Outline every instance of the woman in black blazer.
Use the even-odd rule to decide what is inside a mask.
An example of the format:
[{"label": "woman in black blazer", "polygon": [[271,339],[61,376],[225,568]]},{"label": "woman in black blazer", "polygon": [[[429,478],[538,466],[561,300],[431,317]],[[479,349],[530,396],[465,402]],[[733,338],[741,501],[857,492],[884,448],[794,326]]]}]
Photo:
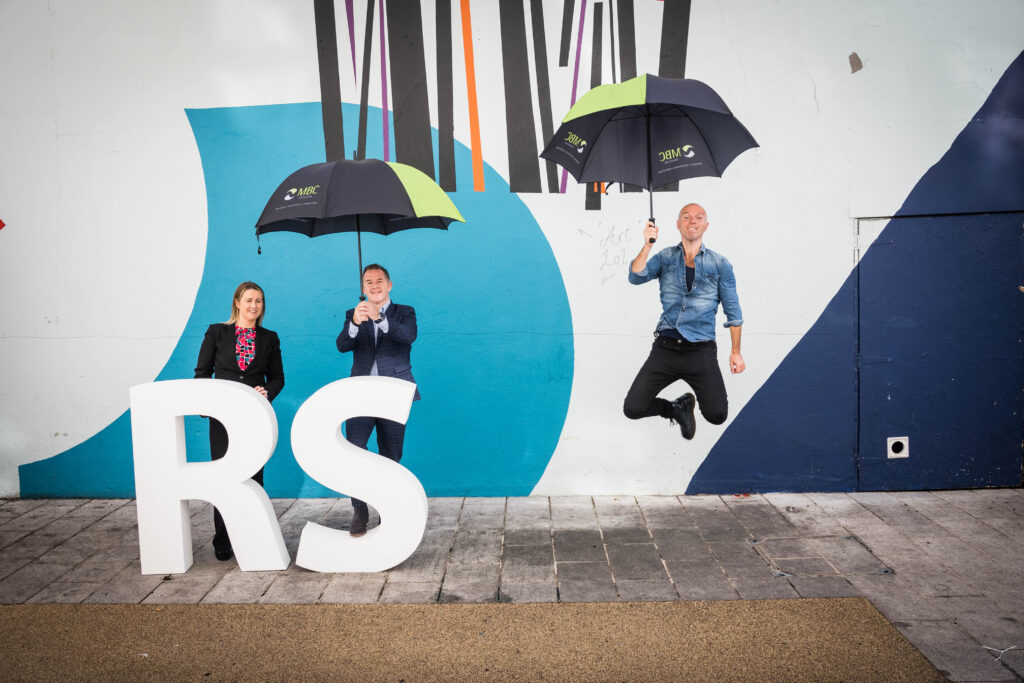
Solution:
[{"label": "woman in black blazer", "polygon": [[[276,333],[261,326],[265,311],[265,299],[263,291],[256,283],[246,281],[237,286],[232,302],[231,318],[226,322],[210,324],[202,343],[195,371],[195,378],[215,378],[241,382],[253,388],[271,402],[284,386],[284,374],[279,339]],[[233,556],[230,540],[221,515],[215,508],[214,513],[215,534],[213,544],[217,560],[227,561]],[[212,459],[217,460],[225,455],[228,443],[227,433],[222,423],[211,417],[209,433]],[[252,478],[263,486],[263,467]]]}]

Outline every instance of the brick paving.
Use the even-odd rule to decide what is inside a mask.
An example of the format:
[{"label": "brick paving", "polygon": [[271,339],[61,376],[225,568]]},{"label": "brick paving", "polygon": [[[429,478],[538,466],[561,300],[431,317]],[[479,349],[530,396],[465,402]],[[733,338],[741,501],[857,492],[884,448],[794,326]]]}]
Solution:
[{"label": "brick paving", "polygon": [[[185,575],[145,576],[140,573],[134,500],[0,500],[0,603],[340,603],[569,602],[711,600],[865,596],[951,681],[1014,681],[1024,679],[1024,491],[1016,488],[927,492],[790,494],[738,496],[594,496],[430,499],[427,529],[420,547],[408,560],[387,572],[368,574],[318,574],[292,565],[283,572],[240,572],[235,561],[217,562],[211,549],[212,517],[209,503],[191,503],[195,563]],[[274,499],[288,551],[294,558],[300,531],[307,520],[346,529],[352,512],[345,499]]]}]

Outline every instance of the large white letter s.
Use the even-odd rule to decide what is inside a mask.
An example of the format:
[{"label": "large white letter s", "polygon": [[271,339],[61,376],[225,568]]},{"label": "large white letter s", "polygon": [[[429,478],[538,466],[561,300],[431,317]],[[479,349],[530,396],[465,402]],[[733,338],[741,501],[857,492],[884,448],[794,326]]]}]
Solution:
[{"label": "large white letter s", "polygon": [[402,562],[414,552],[422,540],[427,518],[427,498],[421,483],[409,470],[399,464],[352,445],[341,434],[340,425],[349,418],[363,416],[377,417],[406,423],[415,392],[415,384],[400,379],[378,376],[361,376],[338,380],[320,389],[304,402],[295,415],[291,432],[293,453],[301,468],[317,481],[338,491],[361,499],[376,508],[385,522],[360,538],[353,538],[348,533],[310,522],[303,528],[296,558],[296,565],[318,572],[374,572],[386,570]]}]

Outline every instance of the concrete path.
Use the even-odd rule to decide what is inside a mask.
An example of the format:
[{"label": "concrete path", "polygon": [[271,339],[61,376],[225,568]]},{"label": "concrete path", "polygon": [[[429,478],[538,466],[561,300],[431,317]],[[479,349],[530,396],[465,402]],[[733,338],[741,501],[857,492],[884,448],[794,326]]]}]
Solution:
[{"label": "concrete path", "polygon": [[[700,600],[865,596],[941,671],[953,681],[1015,681],[1024,679],[1024,489],[986,489],[936,492],[827,494],[768,494],[755,496],[431,498],[427,532],[417,552],[399,567],[379,574],[318,574],[293,566],[283,572],[239,572],[235,561],[217,562],[211,549],[212,511],[208,504],[192,503],[195,565],[184,575],[144,576],[140,573],[134,500],[0,500],[0,603],[306,603],[577,602]],[[273,501],[292,558],[306,520],[346,529],[352,514],[348,499],[278,499]]]}]

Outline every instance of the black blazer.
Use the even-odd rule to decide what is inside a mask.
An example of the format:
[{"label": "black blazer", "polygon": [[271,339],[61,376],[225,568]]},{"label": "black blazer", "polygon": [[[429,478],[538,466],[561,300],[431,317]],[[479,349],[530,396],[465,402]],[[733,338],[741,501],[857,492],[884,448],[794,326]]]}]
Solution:
[{"label": "black blazer", "polygon": [[236,343],[235,324],[216,323],[209,326],[202,343],[195,371],[195,378],[215,378],[241,382],[251,387],[264,386],[271,401],[280,392],[285,384],[279,338],[276,333],[259,326],[255,327],[255,356],[244,371],[240,370],[235,353]]}]

